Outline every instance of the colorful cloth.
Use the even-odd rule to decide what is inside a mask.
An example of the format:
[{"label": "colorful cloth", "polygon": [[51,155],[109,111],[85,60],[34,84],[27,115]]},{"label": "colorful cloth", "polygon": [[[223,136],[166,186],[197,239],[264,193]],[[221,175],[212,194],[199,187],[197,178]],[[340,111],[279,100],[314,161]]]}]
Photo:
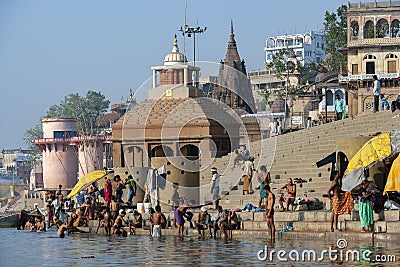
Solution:
[{"label": "colorful cloth", "polygon": [[393,162],[393,163],[390,170],[384,190],[383,194],[386,194],[386,192],[391,191],[400,191],[400,156],[398,156]]},{"label": "colorful cloth", "polygon": [[112,191],[112,185],[109,181],[105,180],[107,181],[104,184],[104,190],[105,198],[107,202],[111,201]]},{"label": "colorful cloth", "polygon": [[174,216],[176,223],[176,224],[180,225],[184,225],[185,221],[182,213],[179,209],[178,207],[177,210],[176,208],[174,212]]},{"label": "colorful cloth", "polygon": [[345,192],[345,194],[338,197],[333,197],[332,200],[332,210],[334,214],[338,215],[351,214],[352,208],[352,199],[351,192]]},{"label": "colorful cloth", "polygon": [[373,210],[371,202],[368,200],[363,201],[365,202],[359,201],[359,214],[361,226],[362,228],[372,226],[374,222],[373,215]]},{"label": "colorful cloth", "polygon": [[250,179],[248,175],[244,175],[243,178],[244,180],[243,191],[249,191],[250,189]]},{"label": "colorful cloth", "polygon": [[264,190],[265,185],[266,184],[262,183],[260,185],[260,198],[267,198],[268,196],[268,195]]}]

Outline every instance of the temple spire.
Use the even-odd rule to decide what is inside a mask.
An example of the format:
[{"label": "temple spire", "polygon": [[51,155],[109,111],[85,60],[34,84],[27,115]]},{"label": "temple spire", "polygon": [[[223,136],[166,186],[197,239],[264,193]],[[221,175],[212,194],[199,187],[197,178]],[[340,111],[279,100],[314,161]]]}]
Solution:
[{"label": "temple spire", "polygon": [[234,40],[234,31],[233,20],[231,20],[231,26],[230,39],[233,40]]}]

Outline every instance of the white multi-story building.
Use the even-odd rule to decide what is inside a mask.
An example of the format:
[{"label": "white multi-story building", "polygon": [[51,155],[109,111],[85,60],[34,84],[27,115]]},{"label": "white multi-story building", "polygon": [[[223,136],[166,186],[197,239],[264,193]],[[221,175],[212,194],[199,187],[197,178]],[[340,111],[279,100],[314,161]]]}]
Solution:
[{"label": "white multi-story building", "polygon": [[274,37],[268,37],[266,40],[265,50],[266,54],[266,62],[267,64],[271,62],[274,53],[276,53],[280,50],[287,48],[293,49],[297,58],[302,66],[303,66],[312,62],[318,62],[325,57],[325,51],[326,43],[324,34],[321,32],[311,31],[304,34],[286,35]]}]

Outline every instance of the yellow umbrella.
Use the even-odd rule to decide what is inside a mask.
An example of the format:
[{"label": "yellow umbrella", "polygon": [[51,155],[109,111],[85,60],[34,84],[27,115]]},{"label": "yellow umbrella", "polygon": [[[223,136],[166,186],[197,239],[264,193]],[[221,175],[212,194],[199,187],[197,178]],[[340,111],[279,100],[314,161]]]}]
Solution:
[{"label": "yellow umbrella", "polygon": [[354,189],[357,185],[361,184],[363,180],[365,180],[364,172],[364,168],[369,166],[373,163],[385,158],[392,153],[391,144],[390,133],[383,133],[371,139],[364,144],[361,148],[353,157],[349,162],[347,169],[347,175],[343,178],[341,190],[346,191],[350,191]]},{"label": "yellow umbrella", "polygon": [[86,174],[86,175],[79,180],[70,193],[67,197],[68,198],[72,198],[73,196],[77,195],[80,190],[86,186],[102,178],[107,175],[106,171],[104,170],[97,170]]},{"label": "yellow umbrella", "polygon": [[383,194],[386,194],[387,191],[395,191],[399,192],[400,190],[400,156],[398,156],[393,162],[393,163],[390,170],[384,190]]},{"label": "yellow umbrella", "polygon": [[392,153],[390,135],[389,131],[388,133],[383,133],[378,136],[374,137],[365,143],[362,147],[353,157],[349,162],[347,172],[351,173],[353,170],[366,167],[375,162],[388,156]]}]

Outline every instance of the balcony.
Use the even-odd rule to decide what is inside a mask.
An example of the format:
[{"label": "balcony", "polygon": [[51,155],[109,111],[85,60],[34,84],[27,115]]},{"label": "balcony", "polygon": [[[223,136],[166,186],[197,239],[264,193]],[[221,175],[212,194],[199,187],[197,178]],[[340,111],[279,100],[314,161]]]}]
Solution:
[{"label": "balcony", "polygon": [[366,39],[352,40],[348,42],[348,47],[368,46],[388,45],[399,45],[400,41],[400,37],[396,37],[394,38],[372,38]]}]

